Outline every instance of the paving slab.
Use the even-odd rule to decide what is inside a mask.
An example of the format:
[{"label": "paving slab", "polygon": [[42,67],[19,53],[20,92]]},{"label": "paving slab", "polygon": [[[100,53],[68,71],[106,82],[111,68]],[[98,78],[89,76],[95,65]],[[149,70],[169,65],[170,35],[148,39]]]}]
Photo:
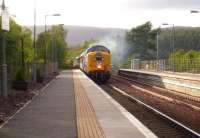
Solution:
[{"label": "paving slab", "polygon": [[75,107],[74,88],[72,71],[63,71],[55,80],[52,84],[48,87],[36,98],[25,108],[12,119],[2,128],[0,130],[0,138],[77,138],[76,125]]}]

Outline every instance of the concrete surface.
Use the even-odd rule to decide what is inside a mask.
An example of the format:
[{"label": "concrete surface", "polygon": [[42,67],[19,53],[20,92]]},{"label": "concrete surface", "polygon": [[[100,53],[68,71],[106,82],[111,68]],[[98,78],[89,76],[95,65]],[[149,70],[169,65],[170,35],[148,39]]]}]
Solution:
[{"label": "concrete surface", "polygon": [[[124,114],[127,114],[131,116],[121,105],[114,104],[114,99],[107,95],[106,95],[104,91],[100,88],[92,81],[88,78],[81,72],[77,70],[75,71],[78,72],[80,80],[87,94],[94,109],[100,124],[106,136],[106,138],[144,138],[148,136],[144,134],[142,134],[147,132],[147,128],[143,127],[142,133],[138,128],[137,123],[133,124]],[[148,134],[149,137],[156,137],[153,133],[149,131],[148,132],[153,134],[150,135]]]},{"label": "concrete surface", "polygon": [[50,86],[46,88],[42,94],[40,95],[29,105],[6,124],[3,128],[0,129],[0,138],[74,138],[77,136],[76,131],[75,103],[72,76],[72,71],[63,71],[57,78]]},{"label": "concrete surface", "polygon": [[164,73],[158,72],[154,72],[138,70],[124,69],[120,69],[120,74],[127,73],[129,77],[132,77],[137,80],[143,82],[147,83],[160,87],[175,91],[185,94],[193,96],[200,97],[200,76],[198,75],[192,74],[188,74],[182,73],[184,74],[178,73],[168,73],[162,72]]}]

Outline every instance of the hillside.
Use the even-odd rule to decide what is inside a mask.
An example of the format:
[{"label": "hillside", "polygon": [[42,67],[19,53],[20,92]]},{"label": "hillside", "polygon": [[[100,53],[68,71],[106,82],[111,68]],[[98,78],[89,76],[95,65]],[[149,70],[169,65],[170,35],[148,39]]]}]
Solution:
[{"label": "hillside", "polygon": [[[65,24],[64,28],[68,30],[68,34],[66,40],[68,42],[69,46],[72,46],[85,41],[93,38],[94,39],[102,39],[108,36],[115,36],[124,34],[125,30],[124,29],[106,28],[91,27],[77,26],[66,26]],[[36,30],[36,34],[38,34],[44,31],[44,26],[37,26]],[[32,31],[33,29],[33,27],[27,27],[30,28]],[[49,26],[48,26],[47,29],[51,27]]]}]

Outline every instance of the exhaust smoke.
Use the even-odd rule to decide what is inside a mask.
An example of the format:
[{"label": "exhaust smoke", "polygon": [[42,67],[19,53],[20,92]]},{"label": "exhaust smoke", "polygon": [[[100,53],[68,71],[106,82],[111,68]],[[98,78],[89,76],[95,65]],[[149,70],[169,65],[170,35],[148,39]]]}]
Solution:
[{"label": "exhaust smoke", "polygon": [[111,51],[112,61],[113,68],[119,68],[123,67],[123,64],[127,57],[129,56],[127,55],[129,50],[128,42],[127,44],[125,37],[126,33],[123,29],[123,31],[116,32],[112,32],[111,34],[106,36],[100,40],[99,39],[99,44],[101,44],[105,46]]}]

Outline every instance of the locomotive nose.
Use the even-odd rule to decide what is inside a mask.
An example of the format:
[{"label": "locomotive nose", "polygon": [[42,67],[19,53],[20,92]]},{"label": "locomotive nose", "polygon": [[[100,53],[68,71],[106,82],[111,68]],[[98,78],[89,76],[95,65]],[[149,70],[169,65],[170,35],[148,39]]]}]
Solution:
[{"label": "locomotive nose", "polygon": [[102,61],[103,63],[103,56],[99,51],[97,54],[96,52],[96,57],[95,58],[96,62],[96,66],[98,69],[102,69],[103,67],[102,63],[103,65]]},{"label": "locomotive nose", "polygon": [[102,61],[103,59],[103,57],[101,53],[99,52],[97,53],[96,54],[96,61]]},{"label": "locomotive nose", "polygon": [[100,69],[102,68],[102,64],[98,62],[97,63],[97,68]]},{"label": "locomotive nose", "polygon": [[102,61],[103,59],[103,57],[98,57],[100,56],[96,57],[96,61]]}]

